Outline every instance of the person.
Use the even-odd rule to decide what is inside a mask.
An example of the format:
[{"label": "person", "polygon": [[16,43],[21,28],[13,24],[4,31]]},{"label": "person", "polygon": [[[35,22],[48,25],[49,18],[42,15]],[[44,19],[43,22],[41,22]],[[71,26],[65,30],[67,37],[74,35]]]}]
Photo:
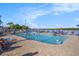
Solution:
[{"label": "person", "polygon": [[64,33],[65,32],[61,31],[61,35],[64,35]]},{"label": "person", "polygon": [[71,34],[74,35],[74,31],[72,31]]}]

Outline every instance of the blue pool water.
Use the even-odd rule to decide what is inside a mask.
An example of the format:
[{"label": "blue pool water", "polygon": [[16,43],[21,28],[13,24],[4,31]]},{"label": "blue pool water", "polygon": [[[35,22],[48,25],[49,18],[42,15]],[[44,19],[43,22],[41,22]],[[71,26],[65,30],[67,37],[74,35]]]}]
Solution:
[{"label": "blue pool water", "polygon": [[27,39],[28,40],[34,40],[39,41],[44,43],[53,44],[62,44],[66,38],[66,36],[55,36],[42,34],[34,33],[20,33],[22,34],[18,34],[16,35]]}]

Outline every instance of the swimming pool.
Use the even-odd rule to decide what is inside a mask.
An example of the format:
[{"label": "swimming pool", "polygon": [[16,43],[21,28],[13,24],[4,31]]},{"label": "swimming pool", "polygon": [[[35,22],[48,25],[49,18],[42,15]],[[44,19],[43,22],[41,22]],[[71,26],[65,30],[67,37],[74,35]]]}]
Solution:
[{"label": "swimming pool", "polygon": [[34,40],[39,41],[44,43],[53,44],[64,44],[62,43],[66,40],[66,36],[58,36],[48,35],[36,33],[21,33],[16,35],[27,39],[28,40]]}]

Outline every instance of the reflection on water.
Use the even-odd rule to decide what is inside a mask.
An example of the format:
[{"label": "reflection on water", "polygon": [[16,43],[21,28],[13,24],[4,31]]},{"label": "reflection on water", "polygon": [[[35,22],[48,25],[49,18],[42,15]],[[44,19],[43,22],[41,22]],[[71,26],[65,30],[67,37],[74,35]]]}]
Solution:
[{"label": "reflection on water", "polygon": [[34,40],[39,41],[44,43],[53,44],[62,44],[66,38],[66,36],[56,36],[44,34],[40,34],[35,32],[30,32],[32,33],[25,33],[17,34],[17,35],[25,38],[29,40]]}]

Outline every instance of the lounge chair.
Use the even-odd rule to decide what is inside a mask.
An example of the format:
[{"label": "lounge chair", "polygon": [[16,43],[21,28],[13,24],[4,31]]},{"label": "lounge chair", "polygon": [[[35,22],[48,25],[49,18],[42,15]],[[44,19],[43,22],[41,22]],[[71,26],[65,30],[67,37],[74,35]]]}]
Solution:
[{"label": "lounge chair", "polygon": [[13,43],[17,41],[16,39],[12,38],[4,38],[4,41],[5,39],[8,43],[9,42]]},{"label": "lounge chair", "polygon": [[5,36],[6,34],[2,32],[0,32],[0,36]]},{"label": "lounge chair", "polygon": [[4,50],[10,46],[10,44],[7,44],[6,39],[5,41],[2,37],[0,40],[0,49]]},{"label": "lounge chair", "polygon": [[0,41],[0,52],[2,52],[10,47],[16,40],[17,39],[7,38],[1,38]]},{"label": "lounge chair", "polygon": [[6,48],[6,46],[2,43],[0,43],[0,52],[3,52]]},{"label": "lounge chair", "polygon": [[0,45],[0,52],[4,52],[3,51],[1,44]]}]

